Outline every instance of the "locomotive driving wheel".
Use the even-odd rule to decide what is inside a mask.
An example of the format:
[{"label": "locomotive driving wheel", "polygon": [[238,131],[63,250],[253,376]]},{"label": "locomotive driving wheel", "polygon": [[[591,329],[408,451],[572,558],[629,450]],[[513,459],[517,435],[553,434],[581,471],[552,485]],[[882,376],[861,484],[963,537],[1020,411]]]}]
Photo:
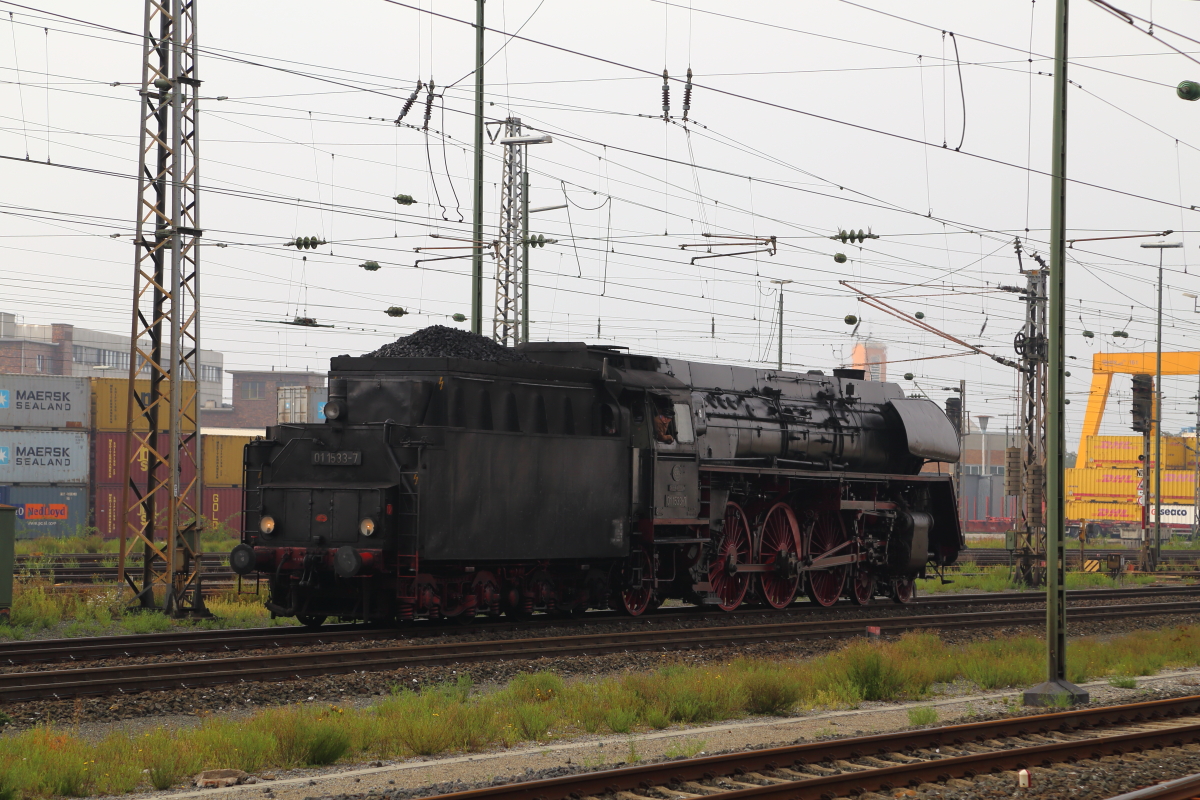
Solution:
[{"label": "locomotive driving wheel", "polygon": [[318,614],[297,614],[296,618],[305,628],[317,630],[326,620],[328,615]]},{"label": "locomotive driving wheel", "polygon": [[[846,539],[839,512],[818,512],[808,542],[808,557],[814,560],[838,548],[837,555],[845,555],[849,552],[847,548],[838,549]],[[814,602],[825,607],[833,606],[839,599],[846,581],[847,566],[839,565],[825,570],[809,571],[806,589],[808,597]]]},{"label": "locomotive driving wheel", "polygon": [[743,510],[737,503],[729,501],[726,508],[722,537],[709,566],[709,584],[717,599],[717,606],[725,611],[732,611],[742,603],[749,586],[751,573],[737,571],[737,565],[750,563],[751,551],[749,523]]},{"label": "locomotive driving wheel", "polygon": [[650,554],[643,550],[634,552],[630,558],[636,559],[641,568],[641,581],[632,586],[627,586],[618,592],[617,603],[619,608],[625,611],[628,615],[636,617],[656,607],[653,583],[654,566]]},{"label": "locomotive driving wheel", "polygon": [[800,573],[798,566],[800,547],[799,527],[793,510],[785,503],[780,502],[771,508],[763,522],[758,536],[755,561],[771,568],[768,572],[760,573],[760,593],[764,602],[776,609],[786,608],[794,600],[800,583]]}]

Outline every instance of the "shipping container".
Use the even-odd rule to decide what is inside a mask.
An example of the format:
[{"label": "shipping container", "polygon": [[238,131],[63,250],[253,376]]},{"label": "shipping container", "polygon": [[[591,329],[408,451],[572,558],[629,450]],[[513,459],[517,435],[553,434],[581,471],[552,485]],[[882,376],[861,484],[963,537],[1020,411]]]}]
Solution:
[{"label": "shipping container", "polygon": [[[106,539],[119,538],[122,514],[121,509],[123,500],[121,484],[114,485],[96,485],[94,495],[94,516],[93,523],[100,535]],[[138,522],[140,528],[145,518],[145,511],[139,506],[136,510],[128,513],[125,518],[129,522]],[[162,524],[164,510],[160,509],[156,514]],[[130,504],[136,499],[131,496]],[[127,535],[131,532],[127,528]]]},{"label": "shipping container", "polygon": [[[1139,495],[1140,479],[1136,468],[1117,469],[1113,468],[1066,469],[1065,484],[1067,500],[1083,500],[1107,502],[1137,502]],[[1194,501],[1195,476],[1193,470],[1176,470],[1164,469],[1161,473],[1161,481],[1163,502]],[[1150,468],[1148,494],[1152,499],[1154,484],[1154,470]]]},{"label": "shipping container", "polygon": [[89,468],[89,435],[83,431],[0,430],[0,483],[15,484],[87,483]]},{"label": "shipping container", "polygon": [[[1143,436],[1088,436],[1087,448],[1089,467],[1136,467],[1142,465],[1143,445]],[[1162,440],[1162,461],[1165,469],[1180,469],[1188,464],[1187,449],[1182,438],[1173,436],[1164,436]],[[1152,466],[1155,453],[1155,445],[1152,437],[1150,444],[1150,462]]]},{"label": "shipping container", "polygon": [[73,429],[88,429],[90,425],[90,386],[87,378],[9,374],[0,374],[0,428]]},{"label": "shipping container", "polygon": [[[93,378],[91,382],[91,405],[93,428],[98,431],[125,431],[127,427],[128,401],[128,378]],[[135,382],[136,389],[142,396],[143,402],[147,402],[150,385],[149,380],[142,379]],[[192,391],[193,400],[191,418],[196,419],[194,389],[188,386]],[[163,392],[169,392],[169,384],[165,381],[160,385]],[[138,430],[147,430],[148,426],[139,419]],[[189,432],[194,430],[194,424],[188,424],[184,429]],[[165,429],[168,420],[162,419],[159,424]]]},{"label": "shipping container", "polygon": [[[99,432],[94,434],[92,482],[97,485],[120,484],[124,479],[123,469],[126,447],[126,432]],[[139,448],[137,460],[131,465],[135,471],[132,476],[139,486],[146,486],[149,450],[144,446]],[[196,477],[195,459],[184,457],[181,462],[181,475],[185,485]],[[190,453],[195,454],[195,438],[193,437],[188,449]],[[165,447],[167,434],[160,434],[160,441]]]},{"label": "shipping container", "polygon": [[1065,518],[1072,521],[1100,521],[1140,525],[1142,521],[1142,507],[1136,503],[1107,503],[1080,501],[1068,501],[1065,506]]},{"label": "shipping container", "polygon": [[209,521],[209,525],[223,525],[231,530],[235,534],[240,534],[242,526],[243,500],[243,492],[241,488],[233,487],[227,487],[215,488],[205,487],[202,492],[202,512]]},{"label": "shipping container", "polygon": [[88,489],[87,485],[53,486],[7,485],[0,487],[0,503],[16,507],[16,535],[19,540],[45,537],[61,538],[83,534],[88,522]]},{"label": "shipping container", "polygon": [[324,407],[328,398],[328,389],[324,387],[300,386],[282,386],[277,388],[277,423],[296,423],[325,422]]},{"label": "shipping container", "polygon": [[202,433],[203,486],[209,488],[241,486],[243,481],[243,454],[245,446],[252,440],[252,436],[231,436]]}]

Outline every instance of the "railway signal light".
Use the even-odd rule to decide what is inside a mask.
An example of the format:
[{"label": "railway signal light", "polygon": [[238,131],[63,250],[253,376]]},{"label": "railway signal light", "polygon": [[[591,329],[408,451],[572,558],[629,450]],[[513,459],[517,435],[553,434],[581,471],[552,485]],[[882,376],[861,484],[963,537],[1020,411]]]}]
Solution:
[{"label": "railway signal light", "polygon": [[1133,375],[1132,421],[1131,427],[1135,432],[1150,433],[1152,425],[1152,402],[1154,389],[1152,376],[1148,375]]}]

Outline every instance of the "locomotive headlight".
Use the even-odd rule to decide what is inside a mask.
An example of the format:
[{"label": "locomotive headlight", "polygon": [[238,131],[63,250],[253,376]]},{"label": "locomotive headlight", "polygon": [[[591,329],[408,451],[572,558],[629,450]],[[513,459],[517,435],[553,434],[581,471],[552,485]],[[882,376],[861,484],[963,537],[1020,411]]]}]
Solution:
[{"label": "locomotive headlight", "polygon": [[276,526],[275,520],[269,515],[263,515],[260,520],[260,531],[265,535],[270,535],[274,533]]},{"label": "locomotive headlight", "polygon": [[359,530],[362,535],[367,536],[372,536],[376,530],[376,524],[373,519],[368,517],[363,519],[360,521]]}]

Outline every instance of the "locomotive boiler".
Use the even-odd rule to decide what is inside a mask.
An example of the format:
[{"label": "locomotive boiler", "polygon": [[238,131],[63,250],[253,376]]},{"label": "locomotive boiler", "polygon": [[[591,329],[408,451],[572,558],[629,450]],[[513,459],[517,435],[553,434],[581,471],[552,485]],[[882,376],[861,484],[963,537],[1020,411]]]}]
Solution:
[{"label": "locomotive boiler", "polygon": [[327,618],[380,621],[508,615],[522,617],[538,611],[569,615],[610,606],[636,616],[670,598],[731,611],[746,603],[782,609],[802,595],[825,607],[845,598],[861,605],[882,597],[905,603],[913,597],[915,578],[953,563],[963,545],[951,478],[930,464],[958,460],[956,429],[934,402],[907,398],[896,384],[866,380],[861,370],[791,372],[684,361],[577,343],[528,343],[501,361],[451,357],[340,357],[332,358],[324,423],[276,425],[246,447],[244,538],[230,556],[234,571],[266,580],[271,612],[317,626]]}]

